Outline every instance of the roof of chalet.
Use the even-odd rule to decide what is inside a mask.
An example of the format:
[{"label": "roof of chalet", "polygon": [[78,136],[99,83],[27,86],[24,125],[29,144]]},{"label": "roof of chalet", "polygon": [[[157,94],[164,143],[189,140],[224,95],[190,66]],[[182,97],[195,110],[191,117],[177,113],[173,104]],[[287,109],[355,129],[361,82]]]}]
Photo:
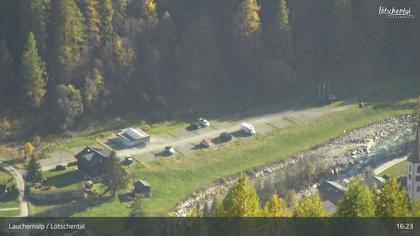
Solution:
[{"label": "roof of chalet", "polygon": [[341,194],[345,192],[346,190],[346,188],[339,184],[333,181],[325,181],[321,184],[320,184],[318,188],[321,193],[321,191],[330,194]]},{"label": "roof of chalet", "polygon": [[85,161],[86,162],[93,164],[99,163],[103,161],[103,159],[111,157],[112,153],[112,152],[108,150],[95,147],[86,146],[88,147],[85,148],[77,154],[75,156],[76,159]]}]

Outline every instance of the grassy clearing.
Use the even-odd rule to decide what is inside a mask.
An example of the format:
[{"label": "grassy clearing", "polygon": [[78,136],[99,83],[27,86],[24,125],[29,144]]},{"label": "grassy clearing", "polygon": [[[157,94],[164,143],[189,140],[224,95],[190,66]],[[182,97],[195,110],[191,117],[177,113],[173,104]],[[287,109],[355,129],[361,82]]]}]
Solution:
[{"label": "grassy clearing", "polygon": [[13,176],[11,174],[4,170],[0,168],[0,184],[2,184],[3,182],[3,184],[7,182],[8,180],[13,179]]},{"label": "grassy clearing", "polygon": [[20,202],[18,198],[17,199],[17,195],[15,198],[6,200],[5,201],[1,200],[0,203],[0,209],[5,208],[19,208],[20,206]]},{"label": "grassy clearing", "polygon": [[147,132],[152,135],[156,135],[172,131],[179,128],[187,126],[185,125],[187,124],[183,122],[171,121],[167,121],[169,122],[165,122],[157,124],[150,126],[145,125],[141,127]]},{"label": "grassy clearing", "polygon": [[[145,179],[152,184],[153,198],[143,200],[147,208],[147,213],[154,216],[167,215],[168,211],[179,201],[195,190],[206,185],[218,178],[236,173],[257,166],[290,156],[298,152],[326,142],[342,134],[344,130],[349,130],[367,125],[396,115],[411,112],[404,109],[399,110],[382,108],[378,109],[371,108],[359,109],[355,107],[349,110],[332,114],[304,124],[291,126],[273,133],[267,136],[258,136],[253,138],[238,140],[231,144],[219,149],[210,149],[191,156],[157,161],[144,165],[140,163],[132,169],[132,175]],[[90,216],[98,216],[102,214],[124,216],[128,214],[127,208],[118,201],[114,200],[93,208],[77,213],[77,215]]]},{"label": "grassy clearing", "polygon": [[407,175],[407,170],[408,166],[407,161],[404,161],[400,163],[396,165],[395,165],[388,169],[383,172],[382,172],[378,175],[387,175],[395,177],[403,176]]},{"label": "grassy clearing", "polygon": [[20,214],[20,210],[11,210],[9,211],[0,211],[0,217],[15,217],[19,215]]},{"label": "grassy clearing", "polygon": [[79,137],[73,138],[64,142],[64,143],[59,144],[53,148],[56,150],[65,149],[70,149],[76,147],[85,146],[95,144],[96,140],[96,136],[88,136],[84,137]]},{"label": "grassy clearing", "polygon": [[79,171],[74,168],[68,168],[62,171],[57,171],[53,170],[44,172],[44,176],[47,180],[45,185],[49,187],[47,188],[37,189],[32,187],[31,190],[33,192],[47,191],[48,192],[64,192],[76,190],[84,188],[81,182],[83,178]]}]

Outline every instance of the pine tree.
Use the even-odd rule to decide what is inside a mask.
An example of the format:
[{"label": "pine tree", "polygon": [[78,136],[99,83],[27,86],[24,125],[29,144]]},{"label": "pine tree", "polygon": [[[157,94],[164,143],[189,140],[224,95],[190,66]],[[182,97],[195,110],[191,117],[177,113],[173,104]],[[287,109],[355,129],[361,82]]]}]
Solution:
[{"label": "pine tree", "polygon": [[327,215],[327,214],[321,201],[318,193],[310,196],[305,197],[300,200],[294,214],[298,217],[323,217]]},{"label": "pine tree", "polygon": [[248,177],[244,175],[241,175],[236,185],[231,188],[223,202],[223,207],[225,211],[225,216],[230,217],[255,217],[261,215],[260,202],[259,198],[254,187],[250,183]]},{"label": "pine tree", "polygon": [[350,0],[336,0],[332,2],[333,6],[333,12],[331,21],[332,23],[331,43],[329,45],[329,49],[328,56],[330,61],[334,66],[338,63],[343,62],[343,60],[348,59],[351,53],[352,37],[352,6]]},{"label": "pine tree", "polygon": [[277,193],[274,193],[269,201],[268,200],[264,208],[264,216],[269,217],[287,217],[291,216],[290,212],[287,210],[285,201],[279,197]]},{"label": "pine tree", "polygon": [[33,154],[31,158],[30,158],[26,168],[27,173],[25,178],[27,182],[37,183],[42,181],[43,179],[43,178],[40,165],[37,161],[35,156]]},{"label": "pine tree", "polygon": [[0,91],[2,95],[8,87],[7,85],[12,82],[13,68],[13,62],[10,54],[5,41],[3,37],[0,37]]},{"label": "pine tree", "polygon": [[47,37],[47,32],[48,12],[49,8],[50,0],[19,0],[20,6],[20,15],[19,13],[20,19],[20,34],[26,36],[29,32],[33,32],[33,33],[37,39],[37,41],[41,55],[45,56],[47,48],[46,49]]},{"label": "pine tree", "polygon": [[[102,18],[101,22],[102,34],[103,38],[107,40],[111,39],[113,34],[113,22],[114,8],[113,10],[112,0],[105,0],[101,1],[101,14]],[[124,1],[120,1],[118,2],[122,2]]]},{"label": "pine tree", "polygon": [[237,10],[234,15],[234,35],[238,41],[242,43],[245,42],[251,45],[255,45],[256,44],[261,32],[261,22],[259,14],[260,12],[260,7],[256,0],[242,0]]},{"label": "pine tree", "polygon": [[339,202],[337,214],[338,216],[355,217],[371,217],[375,216],[375,211],[374,196],[366,184],[364,184],[360,178],[351,182],[349,186],[348,190],[345,194],[344,198]]},{"label": "pine tree", "polygon": [[97,46],[101,39],[100,31],[101,23],[101,19],[97,9],[99,4],[97,0],[84,0],[84,12],[86,20],[87,33],[87,37],[89,42],[89,45],[94,47]]},{"label": "pine tree", "polygon": [[405,191],[401,189],[398,183],[396,178],[392,178],[390,182],[383,184],[382,189],[377,195],[375,201],[376,199],[376,216],[383,217],[403,217],[408,216],[409,208],[408,210],[409,205],[409,201]]},{"label": "pine tree", "polygon": [[87,108],[92,111],[94,110],[94,106],[98,101],[100,95],[104,88],[104,79],[101,72],[96,68],[94,68],[93,72],[86,76],[85,81],[85,85],[83,91],[84,104],[85,104]]},{"label": "pine tree", "polygon": [[58,0],[52,0],[51,9],[51,15],[50,26],[51,30],[49,38],[51,38],[51,47],[53,51],[50,65],[53,64],[53,70],[54,84],[67,83],[71,80],[72,74],[71,72],[82,62],[82,47],[84,44],[86,37],[86,30],[84,18],[82,13],[78,7],[75,0],[68,0],[64,1]]},{"label": "pine tree", "polygon": [[157,5],[155,1],[153,0],[132,0],[131,4],[132,5],[127,8],[131,10],[131,14],[142,21],[142,25],[146,28],[144,29],[150,29],[154,27],[158,23],[157,10]]},{"label": "pine tree", "polygon": [[21,59],[21,74],[23,81],[23,88],[25,96],[29,98],[31,106],[36,108],[41,106],[43,100],[46,93],[46,85],[47,77],[46,68],[46,64],[38,54],[37,44],[34,36],[31,31],[28,36],[26,47]]}]

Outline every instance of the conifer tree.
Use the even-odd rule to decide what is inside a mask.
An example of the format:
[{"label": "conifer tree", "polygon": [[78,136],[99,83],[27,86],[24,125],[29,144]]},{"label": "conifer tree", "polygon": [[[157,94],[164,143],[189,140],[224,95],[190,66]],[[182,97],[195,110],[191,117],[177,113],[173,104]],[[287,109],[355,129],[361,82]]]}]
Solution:
[{"label": "conifer tree", "polygon": [[287,210],[285,201],[279,197],[277,193],[274,193],[269,201],[268,200],[264,208],[264,216],[269,217],[287,217],[291,216],[290,212]]},{"label": "conifer tree", "polygon": [[225,211],[225,216],[230,217],[255,217],[261,215],[260,202],[259,198],[254,187],[250,183],[248,177],[244,175],[241,175],[236,185],[231,188],[223,202],[223,206]]},{"label": "conifer tree", "polygon": [[0,37],[0,91],[2,92],[6,92],[2,89],[6,89],[8,84],[10,83],[12,78],[13,72],[13,62],[10,54],[5,41],[3,37]]},{"label": "conifer tree", "polygon": [[327,215],[327,214],[321,201],[318,193],[305,197],[300,200],[297,207],[295,211],[295,216],[300,217],[323,217]]},{"label": "conifer tree", "polygon": [[396,178],[392,178],[390,182],[383,184],[382,189],[377,195],[375,201],[376,199],[376,216],[383,217],[403,217],[408,216],[409,208],[409,200],[405,191],[401,189],[400,185],[398,183]]},{"label": "conifer tree", "polygon": [[[107,40],[111,39],[114,31],[113,28],[113,19],[114,11],[113,7],[112,0],[104,0],[102,1],[101,2],[101,14],[102,18],[101,22],[102,34],[103,38]],[[124,1],[119,1],[122,2]]]},{"label": "conifer tree", "polygon": [[248,44],[252,45],[256,44],[261,32],[261,22],[259,14],[260,12],[260,7],[256,0],[242,0],[237,10],[234,15],[234,35],[238,41],[242,43],[245,42]]},{"label": "conifer tree", "polygon": [[48,12],[49,8],[50,0],[19,0],[20,6],[20,34],[26,36],[29,32],[33,32],[34,36],[36,37],[38,46],[42,56],[46,55],[47,32]]},{"label": "conifer tree", "polygon": [[371,217],[375,216],[375,211],[374,196],[366,184],[364,184],[360,178],[351,182],[349,186],[348,190],[345,194],[344,198],[339,202],[337,214],[338,216],[355,217]]},{"label": "conifer tree", "polygon": [[94,68],[93,72],[86,76],[85,81],[85,85],[83,91],[83,96],[85,103],[84,103],[91,111],[94,110],[94,106],[97,102],[102,91],[103,91],[104,87],[104,79],[101,72],[96,68]]},{"label": "conifer tree", "polygon": [[54,66],[53,70],[54,84],[65,83],[69,83],[72,77],[72,72],[76,66],[80,64],[82,60],[82,47],[86,38],[86,29],[84,17],[75,0],[68,0],[64,1],[58,0],[52,0],[51,9],[51,15],[50,26],[51,30],[50,34],[51,42],[51,47],[53,52],[51,61]]},{"label": "conifer tree", "polygon": [[28,36],[26,47],[21,59],[21,74],[23,81],[23,88],[25,96],[30,100],[30,105],[36,108],[41,106],[43,100],[46,93],[46,85],[47,77],[46,68],[46,64],[38,54],[36,39],[31,31]]},{"label": "conifer tree", "polygon": [[86,22],[87,33],[87,37],[89,41],[90,46],[96,46],[99,42],[101,40],[100,29],[101,23],[101,19],[97,9],[99,4],[97,0],[84,0],[84,10]]},{"label": "conifer tree", "polygon": [[329,45],[329,50],[328,55],[330,62],[334,65],[341,62],[349,57],[351,52],[352,38],[352,6],[350,0],[339,0],[335,1],[332,1],[333,7],[332,17],[331,21],[332,25],[332,31],[331,35],[332,39]]},{"label": "conifer tree", "polygon": [[43,177],[41,170],[41,167],[36,158],[33,154],[30,158],[26,168],[27,173],[25,177],[26,181],[34,183],[37,183],[42,181]]}]

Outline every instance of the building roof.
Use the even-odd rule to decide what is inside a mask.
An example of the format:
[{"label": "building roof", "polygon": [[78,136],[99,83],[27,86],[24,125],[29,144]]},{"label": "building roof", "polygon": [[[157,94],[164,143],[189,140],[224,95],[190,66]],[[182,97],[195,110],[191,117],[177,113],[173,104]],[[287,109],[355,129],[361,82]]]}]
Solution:
[{"label": "building roof", "polygon": [[320,184],[318,188],[320,192],[323,192],[331,196],[344,194],[343,193],[346,191],[346,188],[339,184],[333,181],[325,181],[321,184]]},{"label": "building roof", "polygon": [[371,175],[370,175],[365,178],[365,183],[371,188],[377,188],[383,186],[381,185],[387,181],[382,177]]},{"label": "building roof", "polygon": [[139,180],[135,182],[137,183],[135,184],[139,183],[142,184],[142,185],[147,187],[151,187],[151,186],[147,181],[143,180]]},{"label": "building roof", "polygon": [[139,140],[149,136],[149,135],[142,131],[137,129],[132,128],[128,128],[126,129],[121,131],[118,135],[118,136],[127,140],[131,142]]},{"label": "building roof", "polygon": [[112,152],[108,150],[102,149],[100,148],[87,146],[86,148],[85,148],[77,154],[74,157],[80,161],[82,161],[93,164],[99,163],[103,161],[103,159],[111,157]]},{"label": "building roof", "polygon": [[416,133],[416,137],[414,150],[412,152],[407,159],[408,162],[415,163],[420,163],[420,143],[419,132],[419,128]]}]

